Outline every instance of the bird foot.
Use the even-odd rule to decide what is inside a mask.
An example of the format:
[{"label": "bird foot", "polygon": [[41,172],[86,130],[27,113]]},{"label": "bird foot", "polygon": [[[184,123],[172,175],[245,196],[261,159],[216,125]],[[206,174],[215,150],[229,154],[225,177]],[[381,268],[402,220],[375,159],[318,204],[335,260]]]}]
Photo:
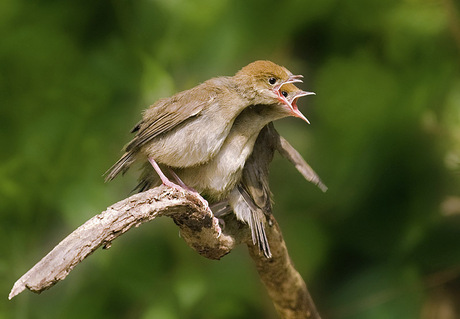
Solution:
[{"label": "bird foot", "polygon": [[225,223],[224,219],[220,218],[217,217],[218,222],[218,226],[217,224],[219,230],[217,238],[221,237],[222,231],[225,227]]},{"label": "bird foot", "polygon": [[187,189],[187,190],[195,195],[200,200],[204,207],[207,211],[212,213],[212,211],[207,200],[202,197],[198,192],[192,189]]},{"label": "bird foot", "polygon": [[169,181],[163,181],[163,183],[164,185],[172,188],[177,190],[181,192],[189,192],[193,193],[202,204],[206,210],[212,213],[212,211],[210,208],[209,204],[198,192],[193,189],[188,187],[184,187],[176,184],[168,180]]}]

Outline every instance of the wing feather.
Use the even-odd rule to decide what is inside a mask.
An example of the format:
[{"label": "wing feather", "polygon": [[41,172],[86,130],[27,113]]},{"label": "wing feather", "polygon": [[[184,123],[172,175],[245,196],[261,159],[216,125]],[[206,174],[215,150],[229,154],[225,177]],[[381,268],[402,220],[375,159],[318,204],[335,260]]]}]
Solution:
[{"label": "wing feather", "polygon": [[202,110],[218,95],[219,88],[212,85],[208,81],[190,90],[181,92],[169,98],[165,98],[158,101],[144,112],[143,120],[135,127],[136,135],[134,139],[126,146],[126,151],[133,151],[140,148],[147,143],[156,137],[169,131],[188,120],[199,115]]},{"label": "wing feather", "polygon": [[200,115],[204,108],[215,99],[221,90],[219,87],[220,80],[216,78],[207,81],[191,89],[178,93],[171,97],[161,99],[144,111],[143,118],[130,132],[137,134],[125,147],[125,152],[121,158],[105,173],[107,181],[111,180],[121,172],[125,173],[136,159],[136,155],[144,145],[160,135],[170,131],[189,120]]}]

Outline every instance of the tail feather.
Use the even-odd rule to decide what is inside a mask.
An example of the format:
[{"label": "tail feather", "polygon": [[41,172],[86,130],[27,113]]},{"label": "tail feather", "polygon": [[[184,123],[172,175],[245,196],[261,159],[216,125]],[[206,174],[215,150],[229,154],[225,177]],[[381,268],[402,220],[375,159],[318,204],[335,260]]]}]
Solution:
[{"label": "tail feather", "polygon": [[263,252],[266,258],[271,258],[272,256],[265,230],[265,216],[260,209],[257,211],[251,210],[251,218],[252,225],[250,225],[252,232],[253,239],[253,243],[258,245],[259,250]]},{"label": "tail feather", "polygon": [[131,152],[126,152],[115,164],[104,173],[105,177],[105,182],[107,182],[113,180],[120,172],[123,174],[128,170],[131,165],[135,160],[135,155]]},{"label": "tail feather", "polygon": [[259,250],[264,253],[265,257],[271,258],[272,256],[265,230],[266,216],[263,210],[252,201],[250,196],[244,188],[240,185],[229,194],[229,201],[237,218],[238,219],[248,224],[250,229],[253,243],[258,246]]}]

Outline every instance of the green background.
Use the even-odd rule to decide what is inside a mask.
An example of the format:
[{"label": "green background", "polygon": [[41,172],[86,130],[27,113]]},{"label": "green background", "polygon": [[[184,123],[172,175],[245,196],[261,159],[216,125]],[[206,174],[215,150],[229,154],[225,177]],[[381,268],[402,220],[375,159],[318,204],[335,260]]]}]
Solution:
[{"label": "green background", "polygon": [[285,237],[293,261],[306,282],[323,318],[460,318],[460,21],[458,17],[460,5],[452,0],[255,1],[239,0],[44,1],[2,0],[0,10],[0,319],[15,318],[278,318],[243,245],[220,261],[205,260],[185,245],[171,219],[159,219],[123,235],[108,251],[98,250],[74,270],[65,281],[38,296],[27,291],[8,302],[7,296],[14,282],[75,228],[113,203],[125,198],[135,185],[136,170],[106,185],[101,175],[119,158],[121,148],[130,138],[129,131],[140,118],[141,111],[156,100],[194,86],[210,77],[231,74],[256,59],[268,59],[306,76],[301,88],[318,94],[300,99],[299,108],[312,122],[310,126],[295,118],[279,120],[275,126],[302,154],[330,188],[326,194],[304,180],[286,160],[276,156],[271,168],[271,183],[275,201],[274,210]]}]

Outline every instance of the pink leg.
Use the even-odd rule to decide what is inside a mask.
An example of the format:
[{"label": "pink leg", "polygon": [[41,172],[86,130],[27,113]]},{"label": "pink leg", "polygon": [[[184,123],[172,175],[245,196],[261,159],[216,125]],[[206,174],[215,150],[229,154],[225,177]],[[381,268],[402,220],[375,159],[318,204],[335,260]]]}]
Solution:
[{"label": "pink leg", "polygon": [[180,178],[174,171],[173,169],[169,168],[169,171],[177,183],[182,187],[193,192],[197,192],[192,188],[188,187]]},{"label": "pink leg", "polygon": [[174,171],[170,168],[169,169],[169,170],[171,174],[174,178],[177,183],[183,188],[197,195],[200,199],[207,209],[210,209],[209,204],[196,190],[192,188],[187,186]]},{"label": "pink leg", "polygon": [[169,169],[174,178],[179,184],[179,185],[176,184],[170,181],[162,171],[159,166],[153,158],[147,158],[161,179],[163,184],[169,187],[176,189],[180,191],[186,190],[195,193],[207,210],[210,210],[208,202],[195,190],[194,189],[187,186],[172,169]]},{"label": "pink leg", "polygon": [[154,159],[150,158],[148,158],[149,161],[159,176],[162,181],[163,184],[172,188],[182,191],[182,188],[178,185],[170,181],[162,171],[159,166]]}]

